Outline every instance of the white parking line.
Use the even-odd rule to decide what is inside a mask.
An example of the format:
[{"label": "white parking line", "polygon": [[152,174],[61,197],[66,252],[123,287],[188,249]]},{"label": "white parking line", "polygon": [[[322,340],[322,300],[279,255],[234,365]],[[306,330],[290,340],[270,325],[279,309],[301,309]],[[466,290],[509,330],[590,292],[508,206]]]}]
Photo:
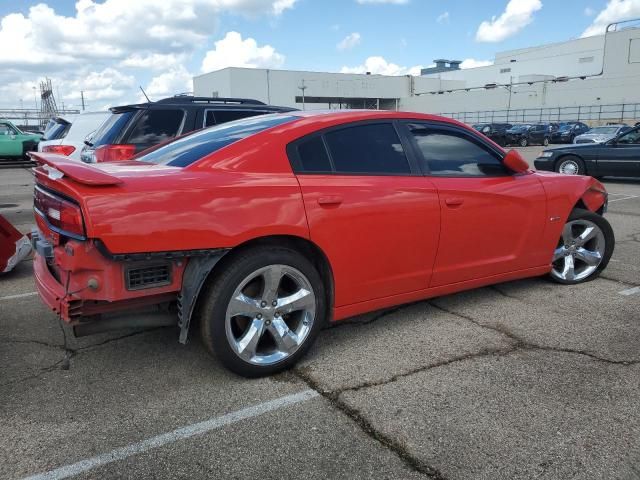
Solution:
[{"label": "white parking line", "polygon": [[[623,198],[618,198],[611,200],[609,200],[609,203],[620,201],[627,200],[640,197],[640,195],[627,195]],[[612,195],[626,195],[624,194],[609,194]]]},{"label": "white parking line", "polygon": [[286,396],[201,422],[180,428],[106,453],[46,472],[27,477],[23,480],[41,480],[62,479],[77,475],[103,465],[124,459],[172,443],[198,435],[250,418],[311,399],[319,395],[316,391],[308,389],[298,393]]},{"label": "white parking line", "polygon": [[628,289],[617,292],[620,294],[626,296],[634,295],[635,294],[640,293],[640,287],[634,287],[629,289]]},{"label": "white parking line", "polygon": [[29,292],[27,293],[11,295],[0,297],[0,301],[5,300],[9,300],[23,298],[38,295],[38,292]]}]

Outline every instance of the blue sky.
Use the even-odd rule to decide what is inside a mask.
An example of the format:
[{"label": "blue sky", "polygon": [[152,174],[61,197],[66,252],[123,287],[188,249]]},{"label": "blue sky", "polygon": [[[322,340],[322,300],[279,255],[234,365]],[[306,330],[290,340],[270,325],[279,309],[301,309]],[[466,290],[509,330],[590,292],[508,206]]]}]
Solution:
[{"label": "blue sky", "polygon": [[493,60],[497,51],[561,41],[600,31],[607,21],[640,16],[640,0],[354,0],[109,0],[71,0],[13,1],[0,0],[0,44],[16,47],[0,49],[0,104],[17,104],[18,98],[28,98],[36,81],[45,76],[51,77],[67,104],[77,104],[80,89],[95,108],[138,99],[137,86],[142,85],[156,97],[188,90],[192,75],[230,65],[327,71],[365,71],[393,74],[413,73],[440,57],[467,61],[465,67]]}]

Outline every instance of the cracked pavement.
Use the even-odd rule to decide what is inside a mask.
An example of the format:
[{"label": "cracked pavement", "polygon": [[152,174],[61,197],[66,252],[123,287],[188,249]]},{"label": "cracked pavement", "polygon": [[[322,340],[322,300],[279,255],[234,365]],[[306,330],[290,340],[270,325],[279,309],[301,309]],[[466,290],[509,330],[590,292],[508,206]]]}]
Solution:
[{"label": "cracked pavement", "polygon": [[[76,339],[67,331],[66,343],[56,318],[32,295],[0,302],[0,478],[20,478],[83,460],[182,427],[310,388],[321,394],[316,398],[105,465],[78,475],[82,478],[283,478],[587,479],[600,478],[640,479],[640,294],[619,294],[640,284],[640,181],[604,181],[612,195],[608,219],[613,224],[618,243],[611,263],[598,280],[574,287],[559,286],[541,278],[512,282],[415,303],[347,320],[323,331],[311,351],[294,370],[267,379],[247,380],[232,375],[206,354],[195,334],[187,346],[178,344],[173,328],[118,332]],[[0,203],[19,205],[0,212],[28,231],[29,176],[25,171],[3,171]],[[0,277],[0,297],[34,291],[28,261],[8,276]]]}]

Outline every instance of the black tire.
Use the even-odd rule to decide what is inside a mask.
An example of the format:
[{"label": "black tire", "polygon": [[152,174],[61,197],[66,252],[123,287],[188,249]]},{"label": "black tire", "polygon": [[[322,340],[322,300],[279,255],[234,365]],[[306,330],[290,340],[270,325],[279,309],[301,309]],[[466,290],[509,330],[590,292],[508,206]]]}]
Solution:
[{"label": "black tire", "polygon": [[[226,368],[241,376],[252,378],[270,375],[290,368],[306,353],[323,327],[326,323],[327,311],[325,287],[319,274],[311,262],[300,253],[292,249],[277,247],[258,247],[239,253],[228,260],[223,268],[206,288],[203,292],[201,307],[198,311],[203,342],[208,351],[219,359]],[[270,265],[285,265],[295,268],[304,275],[311,285],[316,300],[315,317],[310,331],[297,350],[281,361],[268,365],[257,365],[244,360],[234,351],[227,338],[225,327],[227,307],[235,290],[248,275]]]},{"label": "black tire", "polygon": [[529,142],[527,138],[524,137],[520,139],[519,142],[520,147],[527,147]]},{"label": "black tire", "polygon": [[574,155],[566,155],[557,160],[555,166],[554,170],[559,173],[567,174],[568,175],[573,174],[567,172],[567,165],[571,165],[575,166],[576,170],[574,175],[586,175],[586,170],[584,162],[578,157]]},{"label": "black tire", "polygon": [[546,136],[543,140],[543,146],[548,146],[550,142],[549,143],[549,138],[547,137]]},{"label": "black tire", "polygon": [[[558,283],[568,285],[573,285],[590,281],[598,277],[602,271],[607,267],[615,248],[615,236],[612,228],[609,222],[602,216],[584,209],[577,208],[572,211],[566,222],[577,220],[587,220],[597,225],[604,235],[605,247],[602,259],[595,271],[585,278],[578,280],[568,280],[559,278],[553,275],[553,272],[549,275],[552,280]],[[561,244],[562,239],[561,237],[559,244]]]}]

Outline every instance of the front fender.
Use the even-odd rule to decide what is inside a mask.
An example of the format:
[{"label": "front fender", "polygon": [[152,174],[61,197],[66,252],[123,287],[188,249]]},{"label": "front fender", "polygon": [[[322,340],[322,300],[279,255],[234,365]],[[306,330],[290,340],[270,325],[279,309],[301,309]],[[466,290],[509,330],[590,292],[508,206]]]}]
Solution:
[{"label": "front fender", "polygon": [[547,201],[545,230],[543,236],[543,242],[549,250],[551,259],[551,253],[556,246],[564,225],[572,211],[576,208],[583,208],[595,213],[601,214],[606,211],[608,195],[604,186],[596,179],[586,176],[571,176],[548,172],[537,171],[536,173],[545,191]]}]

